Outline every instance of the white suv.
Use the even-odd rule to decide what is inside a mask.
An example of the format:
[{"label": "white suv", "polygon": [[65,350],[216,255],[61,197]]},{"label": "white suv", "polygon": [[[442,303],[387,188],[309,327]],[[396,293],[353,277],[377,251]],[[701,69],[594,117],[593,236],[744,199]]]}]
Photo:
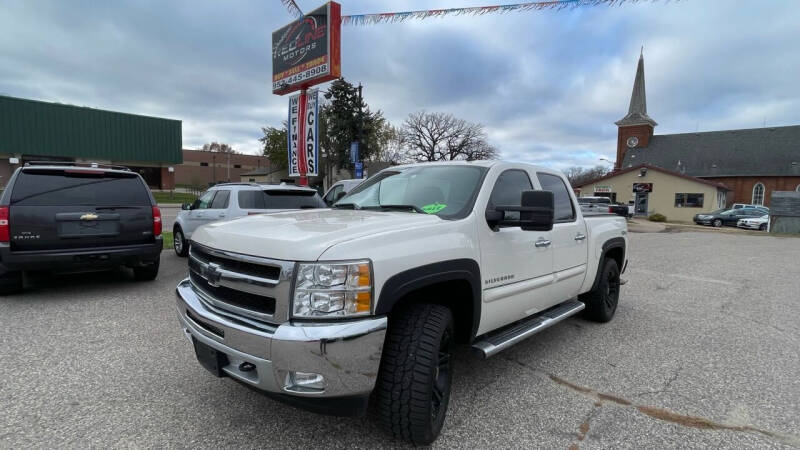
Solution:
[{"label": "white suv", "polygon": [[187,256],[189,248],[188,243],[195,230],[202,225],[218,221],[229,220],[254,214],[283,211],[297,209],[322,208],[327,207],[315,189],[282,183],[278,185],[251,183],[226,183],[214,186],[192,203],[183,204],[173,227],[174,249],[179,256]]},{"label": "white suv", "polygon": [[327,206],[331,206],[339,199],[361,183],[364,179],[347,179],[338,181],[330,187],[323,197],[323,199]]}]

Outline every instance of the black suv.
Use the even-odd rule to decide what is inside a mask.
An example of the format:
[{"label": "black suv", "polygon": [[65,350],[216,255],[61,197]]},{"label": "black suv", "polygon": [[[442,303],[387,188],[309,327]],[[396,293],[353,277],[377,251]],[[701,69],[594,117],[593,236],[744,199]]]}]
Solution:
[{"label": "black suv", "polygon": [[148,187],[141,176],[123,167],[113,166],[48,163],[29,163],[15,171],[0,198],[0,295],[20,291],[23,286],[22,271],[42,270],[63,271],[87,271],[125,266],[132,267],[136,280],[153,280],[157,276],[162,245],[162,228],[160,212]]}]

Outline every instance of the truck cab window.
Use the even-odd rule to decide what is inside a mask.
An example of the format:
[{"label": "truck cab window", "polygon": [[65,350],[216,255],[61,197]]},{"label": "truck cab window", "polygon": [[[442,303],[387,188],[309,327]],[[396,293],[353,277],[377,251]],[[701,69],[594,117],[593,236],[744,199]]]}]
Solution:
[{"label": "truck cab window", "polygon": [[[489,202],[489,209],[499,205],[506,206],[521,206],[521,192],[533,189],[530,179],[525,171],[519,170],[507,170],[499,176],[493,188]],[[520,217],[518,211],[506,211],[503,219],[510,220],[518,220]]]},{"label": "truck cab window", "polygon": [[[569,222],[574,221],[576,217],[575,212],[569,192],[565,184],[561,178],[555,175],[543,173],[538,173],[537,176],[543,190],[552,191],[554,195],[554,201],[555,211],[554,218],[555,222]],[[607,199],[604,203],[609,203]]]}]

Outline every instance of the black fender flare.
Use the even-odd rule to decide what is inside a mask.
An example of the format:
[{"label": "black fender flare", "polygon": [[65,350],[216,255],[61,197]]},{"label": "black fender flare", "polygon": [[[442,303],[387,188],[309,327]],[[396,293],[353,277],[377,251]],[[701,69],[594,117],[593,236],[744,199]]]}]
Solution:
[{"label": "black fender flare", "polygon": [[[595,290],[599,284],[601,272],[603,268],[603,262],[609,250],[616,248],[622,248],[623,256],[622,260],[624,265],[624,263],[626,256],[626,246],[625,239],[621,237],[616,237],[608,240],[603,244],[601,256],[600,256],[598,265],[591,291]],[[624,267],[619,267],[620,271],[622,271]]]},{"label": "black fender flare", "polygon": [[388,314],[400,299],[413,291],[440,283],[451,281],[465,281],[469,283],[472,294],[472,317],[473,321],[470,339],[474,337],[480,321],[481,307],[481,284],[480,267],[476,260],[468,259],[454,259],[428,264],[397,273],[388,279],[383,285],[380,292],[375,312],[375,315]]}]

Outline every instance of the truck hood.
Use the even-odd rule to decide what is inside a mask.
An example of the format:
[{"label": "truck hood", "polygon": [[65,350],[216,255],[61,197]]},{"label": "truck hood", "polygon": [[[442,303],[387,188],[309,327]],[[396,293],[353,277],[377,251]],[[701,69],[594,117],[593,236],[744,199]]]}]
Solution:
[{"label": "truck hood", "polygon": [[[192,241],[212,248],[244,254],[269,258],[294,261],[316,261],[324,251],[336,244],[365,236],[428,225],[444,221],[438,216],[405,212],[387,212],[355,210],[315,209],[255,215],[229,221],[212,223],[199,228],[192,234]],[[352,255],[355,259],[361,255]]]}]

